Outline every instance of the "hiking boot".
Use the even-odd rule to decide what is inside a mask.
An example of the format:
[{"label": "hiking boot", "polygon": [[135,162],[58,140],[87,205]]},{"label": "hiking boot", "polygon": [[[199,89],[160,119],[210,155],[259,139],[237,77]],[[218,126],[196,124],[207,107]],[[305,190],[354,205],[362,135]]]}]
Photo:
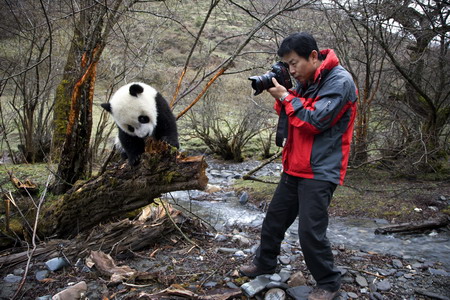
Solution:
[{"label": "hiking boot", "polygon": [[256,277],[260,275],[267,274],[272,274],[274,273],[276,268],[271,269],[269,270],[265,270],[261,269],[254,264],[252,263],[253,264],[242,266],[239,270],[240,274],[247,277],[252,278]]},{"label": "hiking boot", "polygon": [[317,288],[315,288],[309,295],[307,299],[310,300],[332,300],[339,295],[339,291],[331,292],[323,289]]}]

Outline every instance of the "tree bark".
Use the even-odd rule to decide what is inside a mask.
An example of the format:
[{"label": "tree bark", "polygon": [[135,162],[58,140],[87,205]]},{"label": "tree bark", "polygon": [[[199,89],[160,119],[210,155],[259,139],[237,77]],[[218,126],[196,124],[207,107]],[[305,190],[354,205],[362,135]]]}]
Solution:
[{"label": "tree bark", "polygon": [[41,233],[45,236],[71,237],[98,224],[110,221],[126,213],[145,206],[164,193],[172,191],[196,189],[204,189],[208,181],[205,171],[207,165],[203,156],[189,157],[179,156],[176,150],[165,143],[155,141],[150,139],[147,143],[145,151],[138,166],[133,167],[126,163],[115,166],[99,176],[73,187],[56,202],[47,202],[43,209],[43,217],[41,223]]}]

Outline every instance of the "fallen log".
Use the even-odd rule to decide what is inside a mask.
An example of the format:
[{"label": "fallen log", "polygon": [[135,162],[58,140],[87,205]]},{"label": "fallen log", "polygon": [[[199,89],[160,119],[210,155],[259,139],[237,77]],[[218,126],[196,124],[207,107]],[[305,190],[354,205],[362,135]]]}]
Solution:
[{"label": "fallen log", "polygon": [[43,221],[40,227],[44,236],[71,237],[98,224],[112,221],[126,213],[148,205],[163,194],[172,191],[197,189],[202,190],[206,187],[208,180],[205,173],[207,165],[203,156],[187,157],[180,156],[176,150],[165,143],[149,140],[146,146],[146,152],[142,154],[140,163],[136,166],[131,166],[127,163],[112,167],[99,176],[73,187],[57,202],[46,203],[43,209]]},{"label": "fallen log", "polygon": [[392,225],[385,226],[375,229],[375,234],[381,234],[402,233],[415,233],[422,232],[428,230],[434,229],[441,228],[450,224],[449,218],[446,216],[442,216],[442,217],[430,220],[403,223]]},{"label": "fallen log", "polygon": [[[202,223],[187,217],[180,211],[172,208],[167,204],[164,204],[167,210],[161,205],[154,204],[145,209],[143,213],[139,219],[134,221],[125,219],[103,225],[99,225],[90,230],[78,235],[74,238],[69,240],[58,239],[54,239],[39,244],[34,252],[33,260],[45,260],[63,255],[73,263],[78,258],[88,256],[91,250],[100,251],[114,255],[126,251],[137,251],[151,246],[159,240],[162,236],[166,236],[176,230],[176,226],[187,228],[193,231],[200,232],[205,229]],[[29,250],[11,254],[3,254],[0,258],[0,266],[6,269],[25,262],[29,259],[30,251]]]}]

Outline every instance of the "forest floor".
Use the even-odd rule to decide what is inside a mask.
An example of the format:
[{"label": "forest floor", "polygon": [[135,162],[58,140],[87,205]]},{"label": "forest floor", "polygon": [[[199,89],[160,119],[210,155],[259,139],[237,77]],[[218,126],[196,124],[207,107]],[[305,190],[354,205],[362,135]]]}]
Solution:
[{"label": "forest floor", "polygon": [[[148,280],[130,280],[113,284],[110,278],[95,268],[87,268],[83,259],[55,272],[46,272],[45,261],[34,260],[26,274],[26,279],[15,299],[47,299],[74,284],[84,281],[87,285],[86,297],[92,299],[264,299],[267,288],[253,297],[246,297],[239,286],[252,280],[238,273],[239,266],[251,262],[252,253],[259,240],[259,227],[233,227],[221,232],[192,229],[184,231],[190,240],[175,232],[160,239],[151,247],[141,251],[112,256],[116,264],[156,275]],[[438,262],[426,261],[412,257],[401,257],[347,248],[342,245],[332,245],[335,262],[343,274],[343,282],[339,299],[450,299],[450,272]],[[335,216],[382,219],[391,224],[403,222],[427,220],[435,217],[449,214],[450,180],[430,181],[386,177],[384,173],[375,172],[369,177],[367,171],[349,171],[345,187],[338,187],[329,214]],[[305,266],[298,241],[294,239],[284,242],[280,256],[288,259],[281,262],[277,272],[282,268],[293,274],[300,274],[303,279],[296,283],[290,282],[291,286],[299,285],[314,286],[314,281]],[[274,189],[273,185],[239,181],[228,189],[248,190],[251,205],[263,211],[272,194],[264,189]],[[10,299],[16,292],[20,284],[6,278],[22,278],[25,272],[25,265],[17,265],[12,268],[0,270],[0,299]],[[304,299],[287,294],[285,299]],[[263,190],[256,188],[262,186]]]}]

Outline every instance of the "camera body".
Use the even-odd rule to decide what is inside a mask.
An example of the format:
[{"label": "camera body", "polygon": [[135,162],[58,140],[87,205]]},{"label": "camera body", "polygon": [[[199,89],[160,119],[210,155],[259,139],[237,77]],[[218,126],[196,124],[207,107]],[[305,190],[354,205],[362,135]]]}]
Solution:
[{"label": "camera body", "polygon": [[248,78],[251,82],[252,88],[255,90],[254,94],[255,96],[272,87],[275,87],[271,79],[274,78],[283,86],[287,89],[292,88],[292,83],[287,64],[280,61],[272,65],[272,69],[267,73],[263,75],[259,76],[252,76]]}]

